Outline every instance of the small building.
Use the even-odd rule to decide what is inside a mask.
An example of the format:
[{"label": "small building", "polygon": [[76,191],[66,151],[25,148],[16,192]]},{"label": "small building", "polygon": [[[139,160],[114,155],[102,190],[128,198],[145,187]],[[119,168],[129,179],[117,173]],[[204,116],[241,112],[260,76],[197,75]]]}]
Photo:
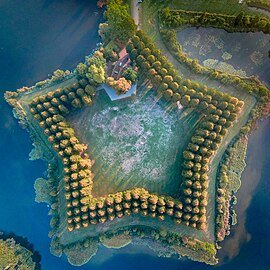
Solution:
[{"label": "small building", "polygon": [[124,48],[119,54],[119,58],[116,62],[112,63],[108,69],[107,70],[107,74],[109,77],[113,77],[116,80],[118,80],[122,75],[124,71],[130,64],[130,60],[129,55],[126,50],[126,48]]},{"label": "small building", "polygon": [[[126,48],[123,48],[119,54],[119,59],[115,62],[111,62],[107,63],[107,73],[108,77],[112,77],[116,80],[119,80],[122,76],[123,72],[130,66],[131,61],[129,55],[126,50]],[[136,94],[137,84],[133,84],[127,92],[120,95],[117,94],[115,90],[106,83],[105,83],[96,89],[99,90],[105,90],[108,95],[112,101],[114,101],[131,97],[131,96]]]}]

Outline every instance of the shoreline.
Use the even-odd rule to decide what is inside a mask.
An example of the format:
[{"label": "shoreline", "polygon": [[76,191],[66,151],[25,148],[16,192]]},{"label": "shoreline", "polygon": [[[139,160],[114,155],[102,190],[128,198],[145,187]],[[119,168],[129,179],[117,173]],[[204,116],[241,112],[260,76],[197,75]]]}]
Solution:
[{"label": "shoreline", "polygon": [[[246,229],[247,211],[252,201],[256,189],[260,182],[263,164],[265,157],[261,157],[260,163],[258,162],[258,158],[263,151],[263,137],[265,133],[265,129],[269,126],[269,120],[265,120],[259,123],[257,129],[254,130],[249,137],[249,141],[248,146],[246,164],[247,164],[241,178],[241,186],[237,193],[237,197],[238,201],[234,208],[237,214],[238,223],[231,228],[231,236],[227,237],[221,244],[222,249],[221,249],[219,254],[220,264],[227,263],[237,256],[239,253],[242,245],[248,242],[252,237]],[[254,170],[254,163],[256,163],[256,166]]]}]

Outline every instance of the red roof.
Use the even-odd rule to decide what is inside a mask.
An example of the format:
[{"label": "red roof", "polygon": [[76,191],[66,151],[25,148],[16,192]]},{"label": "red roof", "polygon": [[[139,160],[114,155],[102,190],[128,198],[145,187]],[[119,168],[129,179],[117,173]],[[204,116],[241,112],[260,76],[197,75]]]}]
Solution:
[{"label": "red roof", "polygon": [[120,59],[121,59],[127,55],[127,52],[125,47],[124,50],[123,48],[119,54]]}]

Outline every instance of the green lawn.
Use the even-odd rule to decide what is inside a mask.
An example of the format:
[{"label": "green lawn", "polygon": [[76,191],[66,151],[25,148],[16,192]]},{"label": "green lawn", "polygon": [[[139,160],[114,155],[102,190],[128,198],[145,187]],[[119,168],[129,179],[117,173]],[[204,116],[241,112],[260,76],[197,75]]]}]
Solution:
[{"label": "green lawn", "polygon": [[83,142],[89,145],[88,149],[91,159],[96,160],[93,167],[94,179],[93,192],[94,196],[105,196],[111,193],[122,191],[136,187],[143,187],[151,192],[173,196],[177,196],[180,190],[181,176],[180,178],[182,152],[191,136],[199,118],[199,115],[193,111],[187,110],[180,111],[169,104],[163,99],[159,98],[154,90],[147,90],[145,86],[141,86],[138,90],[136,96],[130,99],[115,101],[111,101],[104,90],[100,90],[94,102],[93,106],[84,108],[71,114],[68,118],[68,120],[74,128],[77,135]]}]

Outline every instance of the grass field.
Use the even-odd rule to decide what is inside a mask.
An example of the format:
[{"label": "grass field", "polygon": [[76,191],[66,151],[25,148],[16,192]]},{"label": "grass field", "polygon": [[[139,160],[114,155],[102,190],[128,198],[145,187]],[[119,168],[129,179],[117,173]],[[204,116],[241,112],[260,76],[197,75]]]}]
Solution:
[{"label": "grass field", "polygon": [[88,149],[91,159],[95,160],[93,171],[95,176],[94,181],[93,194],[96,196],[104,196],[110,193],[114,193],[118,191],[122,191],[136,187],[143,187],[152,192],[174,196],[178,195],[181,179],[180,174],[181,158],[183,150],[189,140],[199,118],[198,114],[192,111],[183,110],[179,111],[177,108],[173,108],[164,100],[159,98],[154,90],[148,90],[143,86],[139,88],[135,97],[129,99],[116,101],[111,101],[104,90],[100,90],[96,99],[92,107],[87,107],[70,115],[68,120],[74,128],[79,138],[85,143],[89,145]]}]

